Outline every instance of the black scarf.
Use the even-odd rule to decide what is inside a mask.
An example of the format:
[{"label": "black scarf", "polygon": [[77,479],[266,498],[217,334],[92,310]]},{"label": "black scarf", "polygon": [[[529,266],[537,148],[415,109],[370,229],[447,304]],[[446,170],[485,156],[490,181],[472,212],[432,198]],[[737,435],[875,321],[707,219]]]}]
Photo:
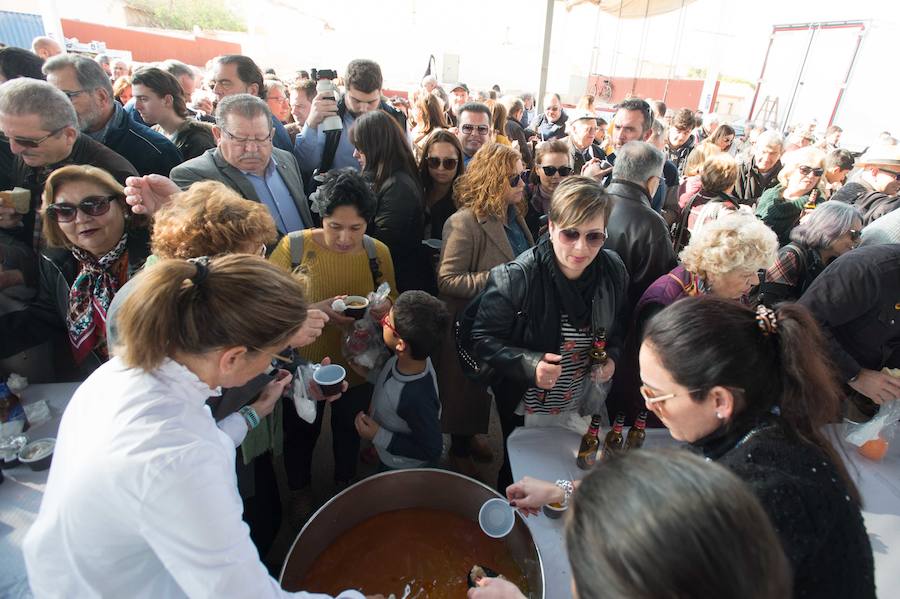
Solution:
[{"label": "black scarf", "polygon": [[568,279],[560,269],[551,243],[549,238],[543,238],[537,246],[537,255],[543,270],[549,274],[559,301],[572,326],[578,329],[590,329],[591,325],[592,307],[593,300],[599,283],[600,269],[596,259],[587,266],[581,276],[575,280]]}]

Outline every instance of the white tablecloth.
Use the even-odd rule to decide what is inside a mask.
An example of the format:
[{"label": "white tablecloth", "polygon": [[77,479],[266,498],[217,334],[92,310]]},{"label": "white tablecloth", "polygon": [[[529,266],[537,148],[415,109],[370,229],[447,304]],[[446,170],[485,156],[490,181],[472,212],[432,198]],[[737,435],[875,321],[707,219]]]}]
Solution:
[{"label": "white tablecloth", "polygon": [[[900,597],[900,441],[896,441],[890,448],[882,462],[874,463],[858,455],[853,447],[845,447],[849,471],[856,481],[864,501],[863,515],[874,553],[876,585],[878,596],[886,599]],[[557,427],[518,428],[508,439],[508,448],[513,477],[518,480],[525,476],[554,481],[560,479],[580,479],[586,472],[577,468],[575,461],[581,435],[570,430]],[[525,518],[542,556],[544,568],[545,596],[555,599],[571,599],[570,584],[571,572],[566,554],[563,533],[563,519],[552,520],[542,514]],[[648,430],[644,448],[657,448],[677,445],[665,429]]]},{"label": "white tablecloth", "polygon": [[[0,597],[14,599],[32,597],[27,578],[22,550],[22,545],[25,535],[36,518],[44,491],[49,470],[36,472],[24,465],[12,469],[4,470],[5,480],[0,486]],[[25,404],[43,400],[50,406],[51,417],[49,421],[30,429],[25,433],[30,440],[46,437],[56,437],[62,413],[79,383],[31,385],[21,394]]]}]

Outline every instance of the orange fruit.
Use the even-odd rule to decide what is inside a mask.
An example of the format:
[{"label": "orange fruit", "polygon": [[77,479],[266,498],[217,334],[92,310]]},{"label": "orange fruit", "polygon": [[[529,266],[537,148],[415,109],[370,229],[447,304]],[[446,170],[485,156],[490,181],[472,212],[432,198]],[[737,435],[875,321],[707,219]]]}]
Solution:
[{"label": "orange fruit", "polygon": [[880,461],[886,453],[889,445],[888,442],[880,438],[879,438],[868,441],[858,448],[858,452],[863,456],[874,461]]}]

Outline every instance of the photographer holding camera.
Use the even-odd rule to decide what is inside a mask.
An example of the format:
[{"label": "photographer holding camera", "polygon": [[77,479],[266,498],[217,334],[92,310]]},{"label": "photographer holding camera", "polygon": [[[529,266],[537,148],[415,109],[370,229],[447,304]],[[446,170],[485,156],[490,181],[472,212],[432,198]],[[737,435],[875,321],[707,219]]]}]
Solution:
[{"label": "photographer holding camera", "polygon": [[[309,185],[311,176],[326,172],[334,168],[351,167],[359,171],[361,165],[353,155],[354,149],[346,133],[358,117],[367,112],[380,109],[394,117],[406,132],[406,116],[383,101],[381,91],[383,80],[381,69],[374,61],[358,59],[350,62],[346,71],[347,92],[339,100],[333,85],[323,85],[324,80],[336,79],[336,72],[329,70],[320,70],[316,72],[317,93],[306,121],[296,138],[294,152],[304,177]],[[335,128],[337,123],[329,124],[329,117],[338,117],[343,128]]]}]

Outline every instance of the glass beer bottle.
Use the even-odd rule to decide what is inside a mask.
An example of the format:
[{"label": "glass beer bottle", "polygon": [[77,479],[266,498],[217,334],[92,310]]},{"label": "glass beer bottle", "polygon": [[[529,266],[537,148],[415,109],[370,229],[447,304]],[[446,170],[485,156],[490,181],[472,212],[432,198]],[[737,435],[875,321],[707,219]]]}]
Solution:
[{"label": "glass beer bottle", "polygon": [[577,466],[583,470],[589,469],[595,464],[599,445],[599,437],[601,422],[601,417],[598,415],[594,415],[591,420],[588,430],[582,438],[576,461]]},{"label": "glass beer bottle", "polygon": [[637,419],[629,431],[625,443],[625,450],[638,449],[642,446],[645,440],[646,434],[645,430],[646,426],[647,412],[642,410],[639,414]]},{"label": "glass beer bottle", "polygon": [[624,414],[618,414],[612,429],[607,435],[603,447],[600,452],[599,458],[601,461],[607,459],[611,453],[621,451],[623,446],[624,440],[622,432],[624,425]]}]

